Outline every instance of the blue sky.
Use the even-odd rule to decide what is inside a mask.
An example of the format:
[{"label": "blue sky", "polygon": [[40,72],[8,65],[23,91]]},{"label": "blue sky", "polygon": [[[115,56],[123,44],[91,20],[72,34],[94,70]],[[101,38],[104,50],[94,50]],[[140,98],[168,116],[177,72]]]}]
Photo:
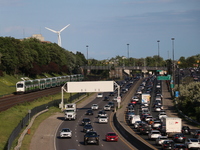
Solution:
[{"label": "blue sky", "polygon": [[88,45],[88,58],[93,58],[98,60],[109,59],[118,55],[127,57],[127,44],[129,44],[129,57],[138,58],[153,57],[154,55],[158,55],[158,44],[157,40],[160,40],[159,47],[160,56],[165,59],[172,58],[172,43],[171,38],[175,38],[174,43],[174,55],[176,60],[182,56],[187,57],[200,54],[200,0],[102,0],[44,0],[0,0],[0,36],[9,36],[20,39],[31,36],[33,34],[42,34],[45,38],[45,40],[57,43],[57,36],[58,35],[44,28],[47,27],[58,31],[68,24],[71,25],[61,33],[62,43],[62,47],[75,53],[77,51],[82,52],[86,57],[86,45]]}]

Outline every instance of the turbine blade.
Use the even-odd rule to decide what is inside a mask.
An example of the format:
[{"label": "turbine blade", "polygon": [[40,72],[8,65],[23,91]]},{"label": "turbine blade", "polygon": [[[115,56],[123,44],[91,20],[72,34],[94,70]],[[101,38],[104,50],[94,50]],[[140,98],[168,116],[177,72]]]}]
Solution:
[{"label": "turbine blade", "polygon": [[45,27],[47,29],[55,33],[56,33],[58,32],[49,28]]},{"label": "turbine blade", "polygon": [[69,26],[71,24],[68,24],[68,25],[61,29],[59,32],[61,32]]}]

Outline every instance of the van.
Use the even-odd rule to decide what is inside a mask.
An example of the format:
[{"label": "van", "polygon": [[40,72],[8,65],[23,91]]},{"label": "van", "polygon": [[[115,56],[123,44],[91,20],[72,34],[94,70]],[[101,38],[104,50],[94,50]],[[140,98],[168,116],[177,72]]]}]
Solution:
[{"label": "van", "polygon": [[132,125],[137,121],[141,121],[140,116],[141,115],[137,115],[133,116],[130,120],[130,124]]}]

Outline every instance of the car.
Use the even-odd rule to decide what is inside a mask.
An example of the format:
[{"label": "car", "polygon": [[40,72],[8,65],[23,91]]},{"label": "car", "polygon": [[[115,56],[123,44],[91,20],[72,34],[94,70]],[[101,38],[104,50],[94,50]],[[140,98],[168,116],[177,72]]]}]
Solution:
[{"label": "car", "polygon": [[97,96],[97,98],[102,98],[103,97],[103,93],[98,93]]},{"label": "car", "polygon": [[99,145],[99,134],[98,136],[97,132],[93,131],[88,131],[90,132],[86,132],[84,136],[84,143],[85,145],[90,144],[94,144]]},{"label": "car", "polygon": [[87,124],[91,124],[91,120],[88,118],[83,118],[82,120],[82,124],[83,126]]},{"label": "car", "polygon": [[134,115],[135,117],[135,113],[133,112],[128,112],[127,115],[127,119],[130,120]]},{"label": "car", "polygon": [[99,118],[98,116],[99,123],[108,123],[108,117],[106,116],[100,116]]},{"label": "car", "polygon": [[98,117],[105,116],[107,117],[107,115],[105,111],[104,110],[100,110],[98,113]]},{"label": "car", "polygon": [[162,106],[155,106],[154,110],[156,111],[154,112],[160,112],[162,110]]},{"label": "car", "polygon": [[107,105],[104,106],[104,110],[106,111],[110,111],[111,110],[111,106],[107,104]]},{"label": "car", "polygon": [[155,144],[158,145],[162,145],[162,144],[165,140],[169,140],[168,137],[169,136],[160,136],[156,139]]},{"label": "car", "polygon": [[133,125],[135,129],[139,128],[140,124],[144,123],[142,124],[146,123],[142,121],[135,121],[135,123]]},{"label": "car", "polygon": [[110,92],[109,95],[110,96],[114,96],[115,93],[114,92]]},{"label": "car", "polygon": [[163,141],[162,145],[162,149],[165,150],[165,149],[170,150],[172,150],[174,146],[174,141],[172,140],[166,140],[164,141]]},{"label": "car", "polygon": [[110,101],[109,103],[108,101],[108,105],[112,106],[110,107],[113,108],[115,107],[115,103]]},{"label": "car", "polygon": [[139,124],[142,126],[139,126],[139,130],[141,135],[144,134],[149,134],[150,133],[152,129],[150,125],[149,127],[149,125],[145,123],[146,124]]},{"label": "car", "polygon": [[187,126],[182,126],[182,128],[181,132],[186,135],[186,134],[190,135],[191,133],[190,128]]},{"label": "car", "polygon": [[161,132],[158,130],[151,130],[148,135],[148,139],[150,140],[157,139],[160,135],[161,137]]},{"label": "car", "polygon": [[138,102],[139,101],[139,97],[137,96],[133,96],[132,99],[133,100]]},{"label": "car", "polygon": [[72,136],[72,131],[68,128],[63,128],[60,132],[60,138],[71,138]]},{"label": "car", "polygon": [[173,149],[176,150],[188,150],[187,146],[184,144],[174,144]]},{"label": "car", "polygon": [[138,101],[134,100],[130,100],[132,101],[130,103],[134,104],[135,105],[136,105]]},{"label": "car", "polygon": [[163,117],[167,117],[167,114],[164,112],[160,112],[158,116],[159,120],[160,119]]},{"label": "car", "polygon": [[200,149],[200,140],[198,139],[192,138],[188,138],[185,144],[186,144],[186,145],[189,149],[193,148],[191,149]]},{"label": "car", "polygon": [[174,134],[172,137],[172,140],[176,143],[184,143],[186,139],[187,138],[183,135],[185,134],[180,133],[176,133],[178,134]]},{"label": "car", "polygon": [[193,135],[194,138],[200,139],[200,130],[196,130]]},{"label": "car", "polygon": [[104,99],[104,101],[109,101],[110,100],[109,96],[105,96]]},{"label": "car", "polygon": [[128,105],[127,112],[134,112],[135,111],[134,108],[135,107],[129,106]]},{"label": "car", "polygon": [[118,140],[118,135],[116,133],[112,132],[108,132],[105,136],[105,140],[108,141],[113,141],[117,142]]},{"label": "car", "polygon": [[113,101],[117,101],[117,96],[114,96]]},{"label": "car", "polygon": [[153,124],[152,125],[153,130],[154,129],[159,127],[161,125],[161,121],[159,120],[154,120]]},{"label": "car", "polygon": [[98,110],[99,108],[98,104],[92,104],[91,109],[94,110]]},{"label": "car", "polygon": [[93,115],[93,110],[92,109],[88,109],[85,114],[88,115]]},{"label": "car", "polygon": [[147,115],[144,119],[147,123],[148,121],[153,119],[154,118],[150,115]]},{"label": "car", "polygon": [[83,131],[84,133],[85,131],[85,133],[89,131],[93,131],[93,128],[91,124],[86,124],[85,126],[84,124]]}]

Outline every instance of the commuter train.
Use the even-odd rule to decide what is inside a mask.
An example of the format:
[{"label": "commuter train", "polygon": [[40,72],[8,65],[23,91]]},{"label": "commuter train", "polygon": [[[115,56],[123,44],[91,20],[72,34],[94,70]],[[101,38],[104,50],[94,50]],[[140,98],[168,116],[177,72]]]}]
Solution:
[{"label": "commuter train", "polygon": [[34,91],[46,89],[54,87],[61,86],[67,82],[74,81],[80,81],[84,79],[82,78],[84,78],[82,74],[76,74],[74,75],[62,76],[58,77],[46,78],[39,79],[29,80],[20,81],[16,83],[16,94],[32,92]]}]

